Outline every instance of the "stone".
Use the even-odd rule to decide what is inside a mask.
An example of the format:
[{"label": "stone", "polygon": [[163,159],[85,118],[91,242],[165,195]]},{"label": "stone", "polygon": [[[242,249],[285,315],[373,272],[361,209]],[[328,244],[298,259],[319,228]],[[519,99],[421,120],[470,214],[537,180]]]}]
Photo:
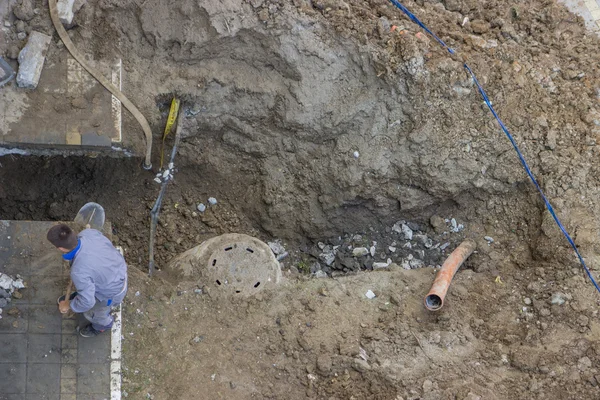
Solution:
[{"label": "stone", "polygon": [[331,371],[332,365],[332,361],[331,357],[327,354],[322,354],[318,356],[317,361],[317,368],[319,372],[324,373],[328,373]]},{"label": "stone", "polygon": [[8,303],[7,299],[4,298],[0,298],[0,308],[3,308],[7,306],[8,304]]},{"label": "stone", "polygon": [[35,13],[33,4],[33,0],[23,0],[20,5],[16,5],[13,9],[13,13],[17,19],[25,21],[29,21],[35,17]]},{"label": "stone", "polygon": [[42,33],[33,30],[26,45],[21,51],[18,56],[19,66],[19,70],[16,78],[18,86],[22,88],[32,89],[37,88],[45,60],[47,50],[51,40],[51,37]]},{"label": "stone", "polygon": [[0,274],[0,288],[6,290],[11,290],[13,281],[11,277],[5,274],[1,273]]},{"label": "stone", "polygon": [[359,257],[366,256],[368,253],[369,255],[369,250],[367,248],[363,247],[353,248],[352,255],[354,257]]},{"label": "stone", "polygon": [[368,290],[365,294],[365,295],[368,299],[372,299],[376,297],[375,293],[371,290]]},{"label": "stone", "polygon": [[279,255],[284,253],[287,251],[286,250],[282,244],[278,241],[274,241],[276,242],[269,242],[267,243],[270,248],[275,255]]},{"label": "stone", "polygon": [[18,20],[15,25],[16,29],[16,30],[18,33],[23,32],[25,32],[26,25],[24,21],[20,20]]},{"label": "stone", "polygon": [[524,302],[526,305],[530,305],[532,304],[532,300],[530,298],[526,298],[525,297]]},{"label": "stone", "polygon": [[64,26],[68,28],[72,27],[73,20],[74,16],[73,5],[74,7],[74,0],[58,0],[56,6],[59,19]]},{"label": "stone", "polygon": [[319,259],[324,262],[327,266],[331,266],[334,262],[336,257],[335,258],[335,254],[332,252],[324,252],[319,255]]},{"label": "stone", "polygon": [[412,240],[413,236],[413,232],[406,224],[402,224],[401,226],[402,234],[404,235],[404,239],[407,240]]},{"label": "stone", "polygon": [[19,40],[23,40],[27,38],[27,33],[25,32],[21,32],[17,34],[17,39]]},{"label": "stone", "polygon": [[361,373],[371,370],[371,366],[368,363],[368,362],[360,358],[355,358],[352,363],[352,368]]},{"label": "stone", "polygon": [[551,304],[556,305],[563,305],[566,301],[566,295],[565,295],[562,293],[556,292],[558,293],[554,293],[551,298]]},{"label": "stone", "polygon": [[319,279],[322,278],[326,278],[329,276],[324,271],[320,270],[318,271],[316,271],[313,275],[314,277]]},{"label": "stone", "polygon": [[433,382],[427,379],[423,382],[423,383],[422,387],[424,392],[426,393],[430,392],[433,388]]},{"label": "stone", "polygon": [[446,231],[447,227],[445,222],[444,219],[436,215],[435,215],[430,218],[430,223],[431,225],[434,229],[437,234],[440,234]]},{"label": "stone", "polygon": [[474,33],[481,34],[485,33],[489,31],[490,27],[489,23],[486,22],[482,20],[475,20],[471,22],[471,27]]},{"label": "stone", "polygon": [[208,199],[208,203],[213,206],[217,204],[217,199],[213,197],[209,197]]},{"label": "stone", "polygon": [[202,203],[201,203],[197,205],[197,209],[198,211],[204,213],[202,212],[206,211],[206,206]]}]

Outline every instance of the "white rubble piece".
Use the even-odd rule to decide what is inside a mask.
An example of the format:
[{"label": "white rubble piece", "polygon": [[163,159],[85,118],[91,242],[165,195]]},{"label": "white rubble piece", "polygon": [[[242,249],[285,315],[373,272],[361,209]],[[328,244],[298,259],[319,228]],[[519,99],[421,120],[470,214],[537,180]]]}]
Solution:
[{"label": "white rubble piece", "polygon": [[404,239],[409,241],[413,239],[413,232],[406,224],[402,224],[401,226],[401,230],[404,236]]},{"label": "white rubble piece", "polygon": [[275,240],[277,241],[267,243],[268,245],[275,255],[280,255],[285,253],[286,251],[285,247],[283,246],[279,240]]},{"label": "white rubble piece", "polygon": [[354,257],[359,257],[366,256],[368,253],[369,255],[369,250],[367,248],[363,247],[353,248],[352,255]]},{"label": "white rubble piece", "polygon": [[18,57],[19,65],[19,69],[16,80],[19,87],[30,89],[35,89],[39,82],[49,44],[52,37],[36,31],[32,31],[25,47],[20,52]]},{"label": "white rubble piece", "polygon": [[365,294],[365,295],[368,299],[372,299],[376,297],[375,293],[371,290],[368,290]]},{"label": "white rubble piece", "polygon": [[0,274],[0,289],[3,289],[9,291],[13,289],[13,279],[9,276],[5,274],[1,273]]},{"label": "white rubble piece", "polygon": [[73,27],[72,26],[74,15],[74,9],[73,11],[75,0],[57,0],[57,10],[58,16],[62,24],[67,28]]}]

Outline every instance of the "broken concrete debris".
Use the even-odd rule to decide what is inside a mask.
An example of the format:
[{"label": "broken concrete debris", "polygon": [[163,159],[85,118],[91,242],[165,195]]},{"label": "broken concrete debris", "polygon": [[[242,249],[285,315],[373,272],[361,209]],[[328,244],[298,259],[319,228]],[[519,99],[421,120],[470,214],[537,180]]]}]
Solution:
[{"label": "broken concrete debris", "polygon": [[37,87],[41,74],[45,60],[47,50],[51,40],[51,37],[42,33],[33,30],[26,45],[21,51],[18,56],[19,66],[19,70],[17,76],[17,85],[22,88],[33,89]]},{"label": "broken concrete debris", "polygon": [[14,70],[11,67],[1,56],[0,59],[0,87],[2,87],[3,86],[14,78],[15,74]]},{"label": "broken concrete debris", "polygon": [[73,8],[75,0],[57,0],[57,10],[59,18],[62,24],[67,28],[71,27],[73,22],[74,14]]},{"label": "broken concrete debris", "polygon": [[22,289],[26,287],[21,277],[17,275],[16,279],[11,277],[6,274],[0,273],[0,320],[2,317],[2,308],[6,307],[11,301],[11,297],[20,298],[15,294],[20,294],[17,289]]}]

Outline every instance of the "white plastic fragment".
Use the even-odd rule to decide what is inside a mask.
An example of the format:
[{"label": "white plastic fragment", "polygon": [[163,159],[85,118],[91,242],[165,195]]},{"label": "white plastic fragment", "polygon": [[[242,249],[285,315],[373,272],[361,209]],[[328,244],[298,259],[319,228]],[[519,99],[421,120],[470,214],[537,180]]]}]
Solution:
[{"label": "white plastic fragment", "polygon": [[198,211],[203,212],[206,210],[206,206],[202,203],[198,204],[197,207]]},{"label": "white plastic fragment", "polygon": [[365,295],[368,299],[372,299],[376,297],[375,293],[371,290],[368,290]]},{"label": "white plastic fragment", "polygon": [[208,199],[208,203],[211,205],[216,205],[217,203],[217,199],[213,197],[209,197]]},{"label": "white plastic fragment", "polygon": [[360,155],[358,151],[354,151],[353,153],[353,157],[357,159],[358,159]]}]

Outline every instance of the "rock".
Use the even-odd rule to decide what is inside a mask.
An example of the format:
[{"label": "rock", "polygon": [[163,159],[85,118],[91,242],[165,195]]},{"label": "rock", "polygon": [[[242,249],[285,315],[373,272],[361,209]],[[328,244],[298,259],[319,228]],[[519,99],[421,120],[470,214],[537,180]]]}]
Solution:
[{"label": "rock", "polygon": [[481,20],[475,20],[471,22],[471,27],[474,33],[481,34],[488,32],[490,28],[490,24],[485,21]]},{"label": "rock", "polygon": [[368,363],[368,362],[364,360],[359,358],[355,358],[352,363],[352,368],[361,373],[371,370],[371,366]]},{"label": "rock", "polygon": [[577,319],[578,324],[583,327],[588,326],[589,322],[589,318],[588,317],[584,315],[580,315]]},{"label": "rock", "polygon": [[319,372],[326,374],[330,372],[332,367],[332,361],[331,357],[327,354],[320,354],[317,359],[317,368]]},{"label": "rock", "polygon": [[433,388],[433,382],[427,379],[423,382],[423,383],[422,387],[424,392],[426,393],[430,392]]},{"label": "rock", "polygon": [[27,38],[27,33],[25,32],[21,32],[17,34],[17,39],[19,40],[23,40]]},{"label": "rock", "polygon": [[488,243],[489,244],[494,243],[494,239],[492,237],[488,236],[484,236],[484,238]]},{"label": "rock", "polygon": [[461,10],[461,4],[459,0],[445,0],[444,2],[445,8],[449,11],[457,12]]},{"label": "rock", "polygon": [[9,276],[5,274],[1,273],[0,274],[0,288],[8,291],[12,289],[12,287],[13,279]]},{"label": "rock", "polygon": [[56,5],[58,16],[62,24],[67,28],[73,27],[72,26],[74,15],[73,7],[74,5],[74,0],[58,0]]},{"label": "rock", "polygon": [[33,4],[33,0],[22,0],[21,4],[17,5],[13,9],[13,13],[18,20],[29,21],[35,17],[35,13]]},{"label": "rock", "polygon": [[334,263],[335,259],[336,258],[334,253],[332,252],[324,252],[319,255],[319,259],[323,261],[327,266],[331,266]]},{"label": "rock", "polygon": [[447,227],[444,219],[436,215],[435,215],[430,218],[430,223],[431,225],[434,229],[437,234],[441,234],[445,231],[446,231]]},{"label": "rock", "polygon": [[15,306],[15,308],[11,308],[7,313],[7,315],[13,316],[17,316],[21,313],[20,312]]},{"label": "rock", "polygon": [[578,369],[581,371],[585,371],[592,367],[592,363],[589,357],[583,357],[578,360]]},{"label": "rock", "polygon": [[269,17],[269,14],[268,9],[262,9],[258,14],[259,19],[261,22],[265,22],[268,21]]},{"label": "rock", "polygon": [[318,271],[316,271],[313,275],[314,277],[319,279],[322,278],[326,278],[329,276],[324,271],[320,270]]},{"label": "rock", "polygon": [[532,304],[532,300],[530,298],[526,298],[525,297],[524,302],[526,305],[530,305]]},{"label": "rock", "polygon": [[371,290],[368,290],[365,294],[365,295],[368,299],[372,299],[376,297],[375,293]]},{"label": "rock", "polygon": [[11,22],[7,20],[5,20],[4,23],[4,27],[9,28],[12,26]]},{"label": "rock", "polygon": [[0,298],[0,308],[3,308],[7,306],[8,304],[8,300],[4,298]]},{"label": "rock", "polygon": [[358,151],[354,151],[353,153],[353,157],[357,159],[359,158],[360,154]]},{"label": "rock", "polygon": [[201,203],[197,205],[197,209],[198,211],[204,213],[202,212],[206,211],[206,206],[202,203]]},{"label": "rock", "polygon": [[407,240],[412,240],[413,236],[413,232],[406,224],[402,224],[401,226],[402,234],[404,235],[404,239]]},{"label": "rock", "polygon": [[366,256],[368,253],[369,255],[369,250],[367,248],[363,247],[353,248],[352,255],[354,257],[359,257]]},{"label": "rock", "polygon": [[41,74],[45,60],[47,50],[51,40],[51,37],[42,33],[33,30],[26,45],[21,51],[18,57],[19,65],[19,70],[17,76],[17,83],[19,87],[24,88],[33,89],[37,87]]},{"label": "rock", "polygon": [[14,60],[15,60],[18,58],[19,52],[19,47],[15,44],[14,44],[10,46],[9,47],[6,54],[7,58]]},{"label": "rock", "polygon": [[273,241],[275,242],[269,242],[267,243],[268,245],[275,255],[279,255],[284,253],[287,251],[286,250],[282,244],[278,241]]},{"label": "rock", "polygon": [[25,32],[26,25],[24,21],[20,20],[18,20],[15,25],[16,29],[16,30],[18,33]]},{"label": "rock", "polygon": [[208,199],[208,203],[213,206],[217,204],[218,203],[216,198],[212,197],[209,197]]},{"label": "rock", "polygon": [[12,294],[13,298],[17,299],[21,299],[23,295],[17,290],[15,290]]},{"label": "rock", "polygon": [[566,295],[562,293],[556,292],[558,293],[554,293],[551,298],[551,304],[556,305],[563,305],[566,301]]},{"label": "rock", "polygon": [[375,270],[380,269],[384,269],[389,267],[390,263],[385,262],[376,262],[374,263],[373,264],[373,269]]}]

